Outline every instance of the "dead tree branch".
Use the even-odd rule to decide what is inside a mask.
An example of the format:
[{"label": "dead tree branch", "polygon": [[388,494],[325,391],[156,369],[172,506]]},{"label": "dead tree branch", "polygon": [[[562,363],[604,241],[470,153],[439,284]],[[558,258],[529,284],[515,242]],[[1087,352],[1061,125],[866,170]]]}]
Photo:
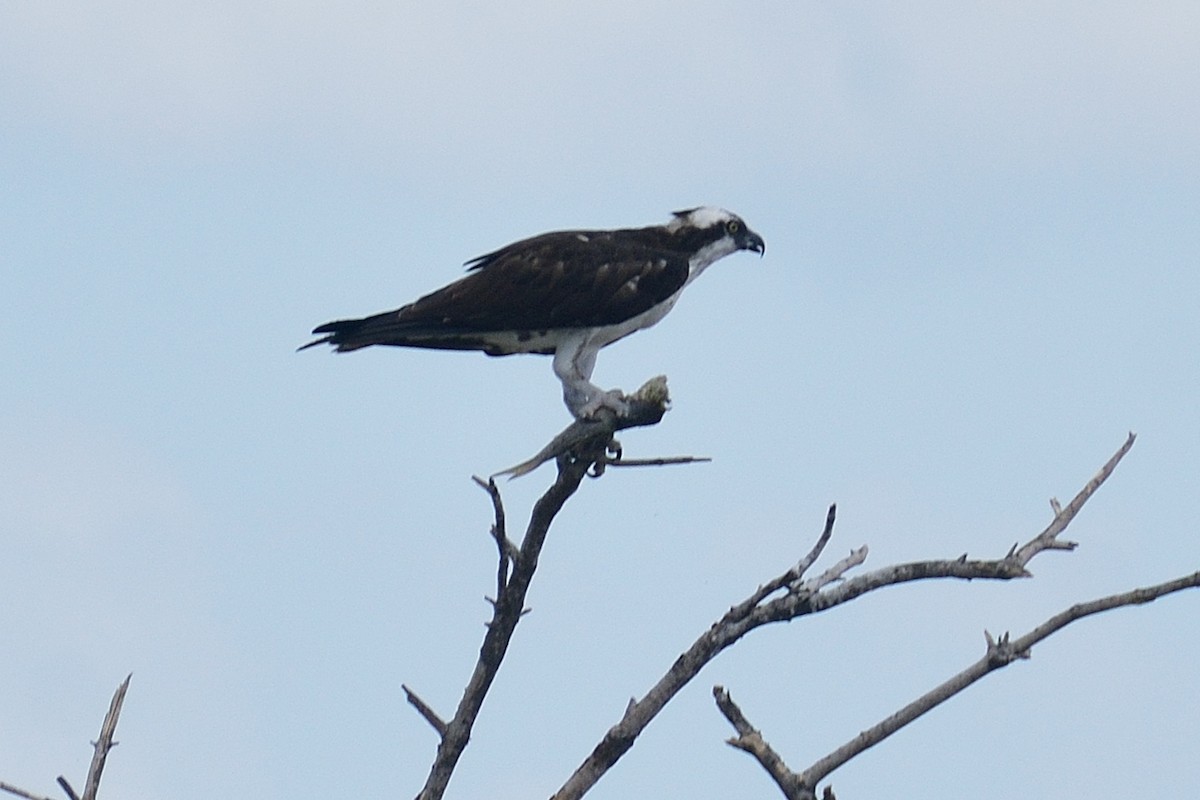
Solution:
[{"label": "dead tree branch", "polygon": [[770,775],[789,800],[795,796],[799,788],[797,775],[789,769],[781,757],[763,738],[758,730],[752,726],[724,687],[718,685],[713,688],[714,699],[722,713],[737,731],[738,736],[726,740],[728,744],[751,754]]},{"label": "dead tree branch", "polygon": [[31,800],[53,800],[50,798],[42,795],[38,795],[2,781],[0,781],[0,790]]},{"label": "dead tree branch", "polygon": [[105,765],[108,752],[117,744],[113,740],[119,716],[132,675],[131,673],[117,689],[110,704],[110,708],[103,722],[99,739],[94,744],[94,753],[87,777],[84,791],[81,800],[95,800],[98,791],[101,775]]},{"label": "dead tree branch", "polygon": [[630,399],[629,413],[618,417],[609,415],[598,421],[577,421],[532,459],[505,472],[514,476],[526,473],[553,457],[559,467],[555,482],[535,504],[519,547],[507,538],[504,508],[494,479],[474,479],[491,497],[495,518],[491,531],[497,547],[498,561],[495,598],[489,598],[493,611],[480,651],[479,658],[452,719],[444,722],[427,703],[405,686],[408,700],[439,734],[440,742],[426,783],[418,797],[422,800],[441,798],[465,748],[478,713],[503,660],[516,627],[525,610],[525,599],[552,521],[586,476],[600,474],[614,447],[613,432],[624,428],[656,424],[666,411],[668,401],[665,378],[652,379]]},{"label": "dead tree branch", "polygon": [[402,684],[401,688],[404,692],[407,700],[416,710],[438,733],[442,737],[446,736],[447,725],[445,721],[422,699],[406,685]]},{"label": "dead tree branch", "polygon": [[[130,674],[118,687],[111,701],[109,709],[103,721],[99,738],[93,742],[94,753],[87,776],[83,796],[78,795],[64,776],[58,776],[57,781],[70,800],[96,800],[100,781],[108,753],[118,743],[113,740],[119,716],[132,675]],[[0,790],[31,800],[51,800],[49,798],[31,793],[6,783],[0,781]]]},{"label": "dead tree branch", "polygon": [[[425,785],[418,796],[422,800],[433,800],[442,797],[455,767],[468,742],[471,729],[503,659],[516,626],[524,610],[524,601],[550,524],[567,499],[575,492],[590,466],[588,460],[561,457],[556,481],[534,506],[524,539],[511,565],[511,570],[499,588],[478,660],[453,718],[442,727],[434,724],[441,737],[436,756]],[[428,720],[437,716],[429,711],[421,714]],[[501,563],[506,559],[505,548],[501,547]]]},{"label": "dead tree branch", "polygon": [[1030,576],[1025,566],[1038,553],[1051,549],[1071,549],[1075,545],[1057,539],[1130,449],[1135,438],[1133,433],[1065,508],[1056,508],[1055,515],[1048,527],[1020,548],[1014,546],[1004,558],[987,560],[958,559],[913,562],[881,568],[845,580],[844,574],[865,561],[868,550],[864,545],[816,578],[806,580],[802,577],[820,556],[831,537],[836,508],[831,505],[823,531],[810,552],[797,565],[760,587],[745,600],[731,608],[679,656],[662,678],[640,699],[630,702],[621,718],[553,796],[553,800],[576,800],[589,790],[632,746],[636,739],[671,699],[722,651],[754,629],[770,623],[785,621],[831,609],[873,590],[926,579],[1005,580]]},{"label": "dead tree branch", "polygon": [[722,687],[714,687],[717,705],[737,732],[737,736],[728,740],[729,744],[753,755],[772,778],[788,800],[815,800],[817,785],[833,771],[987,675],[1020,659],[1028,659],[1033,646],[1075,621],[1122,606],[1146,604],[1166,595],[1187,589],[1200,587],[1200,570],[1189,575],[1159,584],[1112,595],[1072,606],[1017,639],[1011,639],[1007,633],[997,640],[985,632],[987,643],[986,652],[979,660],[895,713],[868,729],[799,773],[790,770],[779,756],[750,724]]},{"label": "dead tree branch", "polygon": [[1057,536],[1062,533],[1092,495],[1107,479],[1115,469],[1117,465],[1133,446],[1136,436],[1131,432],[1124,443],[1064,509],[1054,497],[1050,501],[1054,516],[1050,524],[1036,537],[1012,554],[1012,559],[1023,566],[1042,550],[1049,549],[1073,550],[1078,544],[1074,542],[1057,540]]},{"label": "dead tree branch", "polygon": [[625,398],[628,404],[628,410],[619,416],[608,412],[595,419],[577,420],[561,432],[534,456],[519,464],[495,473],[491,477],[506,475],[511,479],[527,474],[548,461],[558,458],[590,443],[601,440],[610,447],[593,460],[599,474],[607,463],[613,463],[613,459],[606,454],[610,451],[619,454],[614,458],[619,459],[620,447],[612,437],[620,430],[657,424],[662,418],[669,406],[669,398],[665,376],[658,376],[648,381],[633,394]]}]

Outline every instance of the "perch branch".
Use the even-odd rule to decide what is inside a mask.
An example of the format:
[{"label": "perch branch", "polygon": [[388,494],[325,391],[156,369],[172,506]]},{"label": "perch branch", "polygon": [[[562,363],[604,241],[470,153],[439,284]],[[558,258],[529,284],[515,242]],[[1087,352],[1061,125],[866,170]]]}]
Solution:
[{"label": "perch branch", "polygon": [[988,560],[957,559],[914,562],[886,567],[846,579],[844,574],[864,561],[868,550],[863,546],[818,577],[804,582],[802,576],[824,549],[832,533],[835,507],[830,508],[824,529],[811,552],[794,567],[760,587],[744,601],[732,607],[677,658],[673,665],[642,698],[629,703],[621,719],[613,726],[555,794],[552,800],[576,800],[589,790],[609,768],[617,762],[667,703],[722,651],[754,629],[770,623],[786,621],[833,608],[870,591],[914,581],[945,578],[1004,580],[1030,576],[1024,566],[1042,550],[1061,548],[1057,538],[1131,448],[1134,438],[1131,433],[1124,444],[1045,530],[1019,549],[1015,547],[1003,558]]},{"label": "perch branch", "polygon": [[497,596],[492,602],[492,617],[488,624],[477,662],[452,719],[445,723],[432,712],[419,711],[440,734],[440,742],[426,782],[418,796],[419,800],[435,800],[442,797],[457,764],[468,742],[472,728],[506,653],[514,631],[525,611],[525,599],[550,527],[557,514],[595,464],[606,456],[614,431],[626,427],[656,424],[665,413],[667,400],[665,379],[659,378],[648,383],[631,399],[631,413],[618,419],[610,418],[603,422],[576,422],[566,433],[575,430],[584,432],[548,449],[525,464],[507,472],[523,475],[547,459],[555,458],[558,468],[556,480],[534,505],[525,534],[518,548],[505,536],[503,505],[494,481],[475,480],[491,495],[496,519],[493,529],[500,561],[497,579]]},{"label": "perch branch", "polygon": [[[581,448],[590,449],[597,440],[601,440],[606,444],[611,441],[614,434],[620,430],[657,424],[661,420],[669,405],[666,376],[658,376],[648,381],[633,394],[627,397],[628,411],[618,416],[608,411],[596,419],[576,420],[561,432],[534,456],[519,464],[495,473],[492,477],[506,475],[511,479],[527,474],[546,462],[563,457]],[[603,463],[604,459],[592,459]]]}]

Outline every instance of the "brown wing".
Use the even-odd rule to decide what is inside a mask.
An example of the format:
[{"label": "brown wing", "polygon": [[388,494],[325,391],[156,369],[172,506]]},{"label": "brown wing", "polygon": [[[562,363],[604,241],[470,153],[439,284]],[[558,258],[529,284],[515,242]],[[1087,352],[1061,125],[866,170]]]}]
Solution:
[{"label": "brown wing", "polygon": [[470,262],[473,271],[463,278],[399,310],[398,322],[437,325],[476,331],[517,330],[543,330],[616,324],[646,311],[682,289],[688,274],[687,257],[661,248],[648,248],[628,231],[607,232],[557,232],[525,240]]},{"label": "brown wing", "polygon": [[555,232],[524,240],[469,262],[470,274],[400,309],[364,318],[329,322],[312,331],[325,336],[304,347],[328,342],[343,351],[376,344],[443,348],[490,349],[484,334],[499,332],[524,333],[616,324],[645,312],[683,288],[689,271],[687,257],[646,238],[645,229],[603,232],[583,231]]}]

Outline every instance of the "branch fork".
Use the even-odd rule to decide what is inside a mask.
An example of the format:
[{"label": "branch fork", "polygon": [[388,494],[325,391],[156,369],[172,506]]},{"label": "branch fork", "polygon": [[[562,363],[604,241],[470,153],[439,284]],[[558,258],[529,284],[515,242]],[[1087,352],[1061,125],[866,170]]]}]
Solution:
[{"label": "branch fork", "polygon": [[1122,606],[1142,604],[1188,588],[1200,588],[1200,571],[1181,578],[1075,605],[1056,615],[1021,637],[1012,639],[1007,632],[997,639],[985,630],[986,650],[982,658],[885,719],[868,729],[800,772],[791,770],[751,724],[722,687],[714,687],[714,696],[718,708],[738,733],[737,737],[727,740],[729,744],[754,756],[789,800],[815,800],[816,786],[834,770],[989,674],[1016,661],[1030,659],[1032,646],[1071,623],[1091,615]]},{"label": "branch fork", "polygon": [[[823,530],[808,553],[783,574],[757,588],[747,599],[733,606],[678,657],[664,676],[639,700],[630,705],[616,725],[611,728],[552,799],[573,800],[582,796],[629,748],[662,708],[720,653],[749,632],[764,625],[828,610],[866,593],[888,586],[926,579],[1009,580],[1030,576],[1026,567],[1030,560],[1043,550],[1075,548],[1075,544],[1057,539],[1130,449],[1135,439],[1133,433],[1065,508],[1052,503],[1056,515],[1046,529],[1021,546],[1014,545],[1003,558],[990,560],[970,559],[964,555],[955,559],[913,562],[889,566],[848,577],[848,573],[865,562],[869,548],[862,546],[816,577],[808,579],[803,577],[822,555],[832,535],[837,506],[829,507]],[[837,762],[820,762],[801,776],[803,790],[785,796],[810,799],[815,797],[815,766],[822,767],[821,777],[843,762],[838,759],[840,750],[826,758]],[[989,650],[992,659],[1011,648],[1014,654],[1026,653],[1032,642],[1002,640]],[[743,745],[756,747],[754,736],[738,734]]]}]

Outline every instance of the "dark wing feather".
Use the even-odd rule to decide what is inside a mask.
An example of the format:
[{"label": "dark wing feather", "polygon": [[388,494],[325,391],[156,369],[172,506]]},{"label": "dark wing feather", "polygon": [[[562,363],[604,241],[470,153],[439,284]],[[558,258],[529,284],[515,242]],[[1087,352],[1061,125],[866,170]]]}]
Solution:
[{"label": "dark wing feather", "polygon": [[[329,336],[312,344],[327,342],[352,350],[372,344],[419,344],[411,339],[476,334],[500,331],[537,331],[616,324],[644,312],[670,297],[685,284],[689,269],[686,255],[650,245],[637,230],[604,232],[556,232],[524,240],[468,262],[470,274],[398,310],[361,319],[332,322],[313,330]],[[425,346],[454,346],[447,342]]]},{"label": "dark wing feather", "polygon": [[471,262],[476,267],[469,275],[401,310],[400,319],[434,321],[481,330],[549,329],[614,324],[638,315],[671,296],[684,285],[689,271],[686,256],[658,248],[647,248],[643,242],[619,232],[562,232],[547,234],[515,244]]}]

